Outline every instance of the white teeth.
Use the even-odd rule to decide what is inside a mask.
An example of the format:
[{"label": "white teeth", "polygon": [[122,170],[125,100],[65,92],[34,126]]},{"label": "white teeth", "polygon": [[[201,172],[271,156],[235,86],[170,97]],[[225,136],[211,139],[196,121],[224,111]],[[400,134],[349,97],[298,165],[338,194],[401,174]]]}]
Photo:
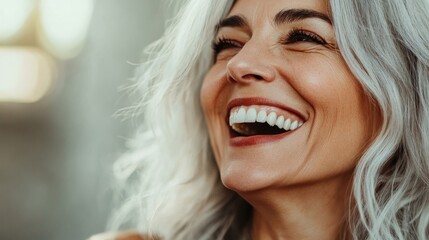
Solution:
[{"label": "white teeth", "polygon": [[256,121],[257,117],[257,112],[255,108],[249,108],[247,111],[245,119],[246,124],[247,123],[252,123]]},{"label": "white teeth", "polygon": [[284,117],[282,116],[281,116],[277,118],[275,125],[279,127],[279,128],[283,128],[284,121]]},{"label": "white teeth", "polygon": [[284,130],[288,131],[289,129],[290,131],[291,121],[292,120],[288,119],[284,122],[284,127],[283,125]]},{"label": "white teeth", "polygon": [[[276,112],[270,112],[269,114],[264,110],[259,111],[253,107],[245,107],[243,106],[230,112],[229,123],[230,126],[234,126],[234,124],[239,123],[252,123],[256,122],[261,123],[267,123],[271,126],[277,125],[277,127],[282,128],[287,131],[296,129],[303,125],[303,121],[296,120],[292,122],[290,118],[285,119],[285,117],[280,115],[278,117]],[[248,127],[250,126],[245,126]]]},{"label": "white teeth", "polygon": [[276,121],[277,115],[275,112],[271,112],[268,116],[266,121],[270,126],[274,126]]},{"label": "white teeth", "polygon": [[263,110],[258,113],[256,121],[260,123],[262,123],[266,122],[267,118],[267,114],[266,111]]},{"label": "white teeth", "polygon": [[242,106],[236,114],[235,117],[235,122],[238,123],[243,123],[245,119],[246,115],[246,111]]},{"label": "white teeth", "polygon": [[290,129],[291,130],[295,130],[298,126],[298,121],[295,121],[291,124]]}]

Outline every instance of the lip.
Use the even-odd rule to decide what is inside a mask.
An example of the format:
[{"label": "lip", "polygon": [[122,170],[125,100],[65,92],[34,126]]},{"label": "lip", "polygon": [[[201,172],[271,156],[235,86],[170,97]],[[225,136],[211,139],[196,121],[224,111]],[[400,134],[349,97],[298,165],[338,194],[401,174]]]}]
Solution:
[{"label": "lip", "polygon": [[260,144],[277,141],[291,134],[295,133],[295,131],[289,131],[284,133],[273,135],[258,135],[246,137],[241,136],[237,137],[232,137],[232,134],[230,134],[229,145],[235,147],[241,147],[255,145]]},{"label": "lip", "polygon": [[232,108],[239,106],[263,105],[276,107],[295,114],[304,120],[304,124],[307,120],[307,117],[302,113],[294,109],[283,104],[267,98],[253,97],[249,98],[237,98],[230,101],[227,105],[227,116],[225,117],[225,121],[227,125],[230,130],[230,140],[229,142],[231,146],[238,147],[247,146],[266,143],[276,141],[281,139],[291,134],[295,133],[298,129],[296,130],[274,135],[258,135],[245,137],[243,136],[234,136],[231,131],[233,131],[229,128],[228,121],[228,114]]}]

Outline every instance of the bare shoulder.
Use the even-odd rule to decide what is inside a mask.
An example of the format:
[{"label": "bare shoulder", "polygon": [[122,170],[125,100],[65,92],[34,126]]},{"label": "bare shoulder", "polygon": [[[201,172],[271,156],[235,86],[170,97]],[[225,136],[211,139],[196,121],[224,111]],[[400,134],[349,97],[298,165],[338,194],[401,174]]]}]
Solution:
[{"label": "bare shoulder", "polygon": [[159,240],[161,239],[152,236],[148,236],[142,235],[136,232],[130,231],[126,231],[128,232],[108,233],[103,233],[92,236],[87,240]]}]

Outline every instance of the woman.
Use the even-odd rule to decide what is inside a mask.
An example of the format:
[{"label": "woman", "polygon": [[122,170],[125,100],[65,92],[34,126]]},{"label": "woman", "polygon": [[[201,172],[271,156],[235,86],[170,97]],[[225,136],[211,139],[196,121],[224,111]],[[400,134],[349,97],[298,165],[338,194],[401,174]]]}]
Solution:
[{"label": "woman", "polygon": [[263,0],[214,1],[190,0],[161,40],[150,48],[150,61],[142,65],[138,88],[144,93],[140,107],[144,115],[144,127],[134,142],[133,151],[119,160],[116,165],[116,173],[126,188],[127,200],[117,212],[111,223],[112,230],[124,226],[135,226],[141,232],[164,239],[391,239],[428,239],[429,213],[429,42],[429,1],[373,0]]}]

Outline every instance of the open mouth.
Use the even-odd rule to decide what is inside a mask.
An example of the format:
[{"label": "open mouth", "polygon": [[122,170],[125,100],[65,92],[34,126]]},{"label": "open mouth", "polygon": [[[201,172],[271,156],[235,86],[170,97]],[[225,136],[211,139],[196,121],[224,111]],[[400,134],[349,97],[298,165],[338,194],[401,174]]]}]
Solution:
[{"label": "open mouth", "polygon": [[266,123],[239,123],[231,126],[232,133],[233,137],[243,136],[244,137],[248,136],[265,135],[274,135],[281,134],[286,132],[286,130],[271,126]]},{"label": "open mouth", "polygon": [[237,137],[267,136],[273,135],[277,135],[296,130],[303,125],[304,121],[298,117],[292,114],[286,112],[272,111],[267,110],[267,107],[261,106],[255,106],[249,107],[242,106],[230,110],[229,125],[231,136],[232,138]]}]

